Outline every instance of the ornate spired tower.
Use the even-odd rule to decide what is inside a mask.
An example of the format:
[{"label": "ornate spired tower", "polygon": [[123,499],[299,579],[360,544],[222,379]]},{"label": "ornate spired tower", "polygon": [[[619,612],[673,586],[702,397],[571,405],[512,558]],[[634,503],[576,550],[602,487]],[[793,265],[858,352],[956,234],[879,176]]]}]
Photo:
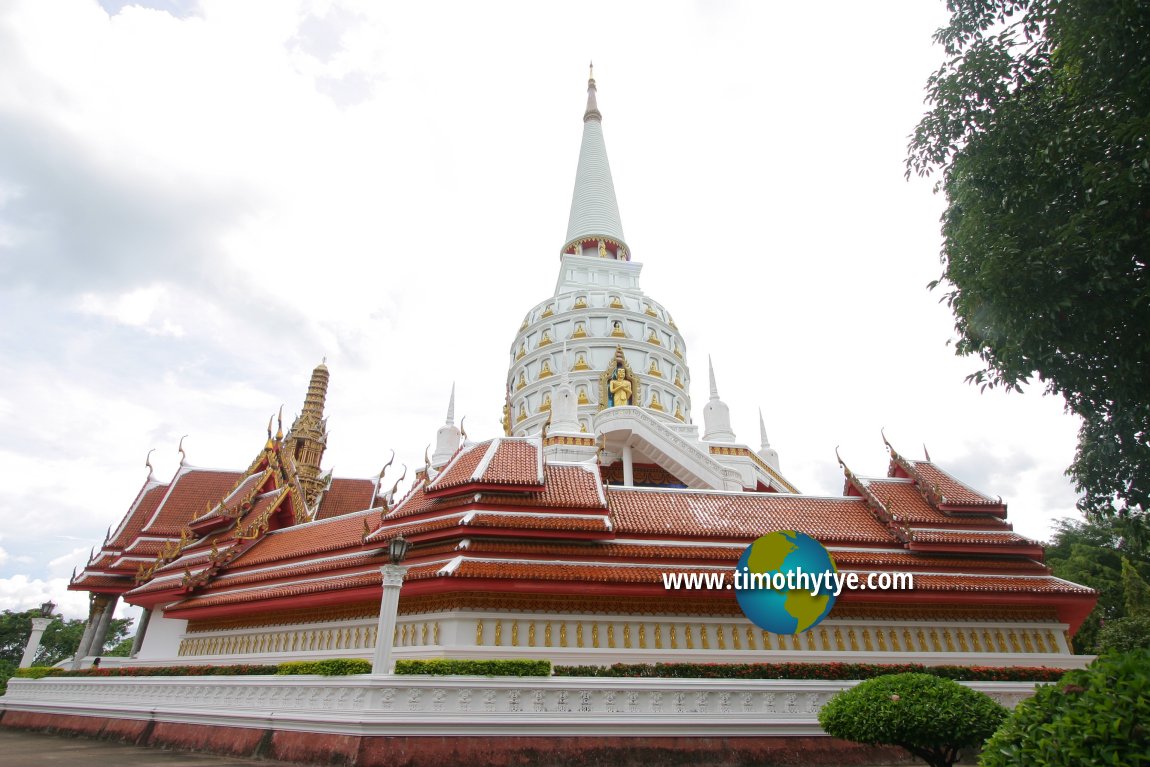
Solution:
[{"label": "ornate spired tower", "polygon": [[[566,370],[576,398],[576,421],[580,432],[593,433],[593,418],[598,412],[617,404],[637,406],[669,426],[691,424],[691,408],[685,344],[669,312],[639,289],[640,263],[634,262],[624,236],[602,129],[602,116],[597,105],[595,79],[589,78],[582,139],[566,239],[561,251],[561,268],[554,295],[529,310],[510,349],[506,432],[520,437],[540,433],[550,420],[560,385],[560,374]],[[615,384],[613,392],[611,378],[627,382]]]},{"label": "ornate spired tower", "polygon": [[322,362],[313,370],[302,412],[296,417],[285,440],[287,448],[295,463],[300,484],[304,492],[305,502],[309,509],[314,509],[316,501],[325,484],[320,468],[327,441],[326,421],[323,414],[329,378],[328,367]]}]

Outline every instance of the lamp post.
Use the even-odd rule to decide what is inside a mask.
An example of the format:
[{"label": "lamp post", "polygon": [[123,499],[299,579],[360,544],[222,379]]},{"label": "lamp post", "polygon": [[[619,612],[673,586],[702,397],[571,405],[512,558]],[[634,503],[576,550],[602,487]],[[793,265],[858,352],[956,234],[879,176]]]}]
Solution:
[{"label": "lamp post", "polygon": [[410,542],[399,535],[390,541],[388,550],[390,563],[381,567],[382,581],[383,587],[378,621],[375,651],[373,659],[372,673],[378,675],[391,673],[391,659],[400,591],[408,568],[401,565],[410,547]]},{"label": "lamp post", "polygon": [[42,635],[54,619],[53,615],[56,605],[50,600],[40,605],[40,617],[31,618],[32,630],[22,658],[20,664],[21,669],[30,667],[40,646]]}]

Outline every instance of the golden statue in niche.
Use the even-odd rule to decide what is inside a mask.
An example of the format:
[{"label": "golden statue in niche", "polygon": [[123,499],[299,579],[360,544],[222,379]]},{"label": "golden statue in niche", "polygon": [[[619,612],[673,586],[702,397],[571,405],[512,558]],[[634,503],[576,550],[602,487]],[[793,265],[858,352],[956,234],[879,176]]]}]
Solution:
[{"label": "golden statue in niche", "polygon": [[621,298],[617,295],[611,295],[610,307],[620,309],[624,308],[624,304],[622,303]]},{"label": "golden statue in niche", "polygon": [[658,336],[657,332],[654,328],[650,328],[649,331],[648,343],[662,346],[661,341]]},{"label": "golden statue in niche", "polygon": [[650,303],[645,302],[644,305],[646,314],[653,317],[658,317],[657,312],[653,308]]},{"label": "golden statue in niche", "polygon": [[626,337],[620,320],[613,321],[613,326],[611,334],[612,337]]},{"label": "golden statue in niche", "polygon": [[587,333],[584,322],[581,321],[576,323],[574,331],[572,334],[572,338],[583,338],[587,336]]},{"label": "golden statue in niche", "polygon": [[629,404],[632,394],[632,383],[625,378],[625,370],[621,368],[617,368],[614,376],[609,383],[609,393],[612,406],[624,406]]},{"label": "golden statue in niche", "polygon": [[607,258],[607,250],[605,241],[601,240],[598,243],[598,247],[599,257],[603,258]]},{"label": "golden statue in niche", "polygon": [[681,389],[683,388],[683,385],[680,374],[678,370],[676,370],[674,382],[675,386]]},{"label": "golden statue in niche", "polygon": [[587,301],[585,296],[581,295],[577,297],[573,306],[574,309],[584,309],[588,307]]},{"label": "golden statue in niche", "polygon": [[526,354],[526,350],[525,343],[522,342],[516,355],[516,360],[522,359]]},{"label": "golden statue in niche", "polygon": [[674,417],[681,421],[685,421],[680,405],[677,402],[675,410]]},{"label": "golden statue in niche", "polygon": [[579,405],[584,405],[589,404],[589,399],[587,393],[586,387],[581,386],[579,389],[578,397],[577,401]]},{"label": "golden statue in niche", "polygon": [[550,411],[552,405],[550,392],[544,394],[543,399],[541,403],[539,408],[539,412],[543,412]]},{"label": "golden statue in niche", "polygon": [[550,367],[548,359],[543,359],[541,365],[539,376],[540,379],[552,376],[553,373]]},{"label": "golden statue in niche", "polygon": [[553,316],[554,313],[552,304],[548,304],[545,308],[544,312],[541,314],[541,318],[545,318],[548,317]]},{"label": "golden statue in niche", "polygon": [[519,413],[517,417],[517,422],[521,422],[527,418],[526,406],[525,402],[520,405]]},{"label": "golden statue in niche", "polygon": [[518,381],[516,385],[516,390],[519,390],[525,387],[527,384],[525,377],[525,372],[521,370]]},{"label": "golden statue in niche", "polygon": [[554,343],[552,339],[551,339],[549,330],[544,330],[540,341],[538,345],[540,347]]},{"label": "golden statue in niche", "polygon": [[665,410],[661,402],[657,391],[652,391],[648,407],[653,410],[661,411]]},{"label": "golden statue in niche", "polygon": [[621,346],[617,346],[614,354],[607,367],[600,375],[600,386],[598,410],[615,406],[632,405],[640,402],[640,385],[625,357]]},{"label": "golden statue in niche", "polygon": [[662,377],[663,375],[658,362],[657,358],[652,357],[650,363],[648,374],[653,376]]},{"label": "golden statue in niche", "polygon": [[587,362],[585,354],[581,352],[577,354],[575,363],[572,369],[576,371],[591,369]]}]

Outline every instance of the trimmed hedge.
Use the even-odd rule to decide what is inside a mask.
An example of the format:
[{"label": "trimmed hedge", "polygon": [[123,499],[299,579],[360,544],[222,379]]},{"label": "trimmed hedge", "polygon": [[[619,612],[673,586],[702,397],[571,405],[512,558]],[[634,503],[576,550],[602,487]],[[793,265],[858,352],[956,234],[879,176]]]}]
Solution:
[{"label": "trimmed hedge", "polygon": [[165,676],[256,675],[277,673],[278,665],[242,664],[214,666],[192,666],[132,667],[89,668],[76,670],[54,667],[35,667],[18,670],[16,677],[21,678],[39,679],[47,676],[58,677],[122,677],[145,676]]},{"label": "trimmed hedge", "polygon": [[372,662],[362,659],[327,659],[315,661],[298,661],[281,663],[275,673],[281,675],[317,675],[334,676],[364,674],[370,674],[372,670]]},{"label": "trimmed hedge", "polygon": [[552,669],[550,660],[513,659],[509,660],[470,660],[430,659],[428,660],[398,660],[395,665],[395,674],[400,675],[455,675],[478,676],[550,676]]},{"label": "trimmed hedge", "polygon": [[577,666],[556,666],[553,673],[557,676],[618,677],[627,678],[678,678],[862,680],[890,674],[919,673],[960,681],[1017,681],[1056,682],[1066,673],[1064,669],[1037,667],[926,666],[917,664],[805,663],[708,664],[688,663],[660,663],[656,664],[615,664],[609,667]]}]

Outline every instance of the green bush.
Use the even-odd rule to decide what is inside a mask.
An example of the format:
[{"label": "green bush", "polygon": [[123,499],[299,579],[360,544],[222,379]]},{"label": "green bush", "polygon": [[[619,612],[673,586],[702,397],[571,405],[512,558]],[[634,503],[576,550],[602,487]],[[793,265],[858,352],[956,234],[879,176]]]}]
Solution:
[{"label": "green bush", "polygon": [[369,674],[372,670],[372,662],[362,659],[348,659],[338,658],[313,661],[300,661],[280,663],[276,673],[282,675],[301,675],[308,674],[313,675],[336,676],[363,674]]},{"label": "green bush", "polygon": [[1068,672],[1059,684],[1041,687],[1033,697],[1020,703],[1011,715],[985,746],[980,763],[985,767],[1000,767],[1021,764],[1043,767],[1100,764],[1127,767],[1150,765],[1150,650],[1142,649],[1127,653],[1107,655],[1099,658],[1086,669]]},{"label": "green bush", "polygon": [[952,680],[926,674],[906,673],[878,677],[863,682],[834,696],[819,712],[819,723],[830,736],[867,744],[900,746],[934,767],[949,767],[958,759],[960,749],[979,745],[994,732],[1009,713],[986,694],[966,687]]},{"label": "green bush", "polygon": [[479,676],[551,676],[551,662],[547,660],[512,659],[508,660],[470,660],[430,659],[428,660],[398,660],[395,665],[395,674],[400,675],[456,675]]},{"label": "green bush", "polygon": [[29,668],[20,668],[16,670],[14,675],[16,678],[39,679],[48,676],[55,676],[64,673],[65,669],[52,666],[34,666]]},{"label": "green bush", "polygon": [[10,661],[4,660],[0,660],[0,695],[5,694],[8,681],[11,677],[15,675],[18,669],[16,664]]},{"label": "green bush", "polygon": [[793,663],[715,664],[693,663],[626,664],[607,666],[556,666],[553,673],[557,676],[620,677],[627,678],[692,678],[857,680],[898,673],[922,673],[960,681],[1032,681],[1055,682],[1066,672],[1058,668],[1035,667],[927,666],[917,664],[811,663]]},{"label": "green bush", "polygon": [[1099,653],[1113,652],[1126,652],[1142,648],[1150,648],[1150,615],[1135,615],[1107,621],[1098,632],[1097,649]]}]

